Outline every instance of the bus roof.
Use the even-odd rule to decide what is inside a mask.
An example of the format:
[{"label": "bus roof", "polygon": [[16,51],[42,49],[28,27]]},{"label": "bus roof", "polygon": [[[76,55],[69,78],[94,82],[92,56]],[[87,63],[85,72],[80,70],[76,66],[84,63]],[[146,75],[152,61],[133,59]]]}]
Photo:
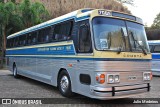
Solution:
[{"label": "bus roof", "polygon": [[58,23],[72,19],[76,19],[74,20],[77,21],[83,20],[89,18],[92,13],[96,11],[97,11],[97,14],[99,11],[99,15],[107,16],[106,15],[107,13],[105,12],[113,12],[110,14],[108,14],[114,17],[116,17],[128,19],[136,22],[141,24],[143,23],[141,19],[132,15],[120,12],[114,11],[103,9],[96,9],[90,8],[86,8],[84,9],[80,9],[64,15],[53,19],[37,25],[26,29],[21,31],[8,36],[7,39],[13,38],[21,35],[26,34],[30,32],[35,31],[42,28],[45,28],[54,24]]},{"label": "bus roof", "polygon": [[148,43],[151,44],[149,45],[160,44],[160,40],[149,40]]}]

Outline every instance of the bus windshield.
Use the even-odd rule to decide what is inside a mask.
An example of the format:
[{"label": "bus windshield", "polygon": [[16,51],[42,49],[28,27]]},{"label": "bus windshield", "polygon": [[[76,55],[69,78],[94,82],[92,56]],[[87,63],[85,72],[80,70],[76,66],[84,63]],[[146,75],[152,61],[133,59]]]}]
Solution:
[{"label": "bus windshield", "polygon": [[97,17],[93,19],[93,29],[95,44],[96,49],[99,50],[103,50],[118,51],[120,50],[126,52],[124,51],[140,52],[144,52],[148,53],[149,51],[149,46],[148,48],[147,41],[145,31],[143,25],[128,21],[118,19],[99,17]]}]

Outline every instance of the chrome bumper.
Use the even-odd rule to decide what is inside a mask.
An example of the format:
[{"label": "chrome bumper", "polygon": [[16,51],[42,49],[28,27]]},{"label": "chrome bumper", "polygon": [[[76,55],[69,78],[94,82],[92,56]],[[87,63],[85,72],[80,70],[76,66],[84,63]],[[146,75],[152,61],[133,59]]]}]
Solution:
[{"label": "chrome bumper", "polygon": [[92,96],[94,96],[94,98],[100,99],[115,98],[121,98],[128,97],[128,96],[142,93],[150,91],[150,85],[149,83],[147,84],[141,84],[131,85],[123,86],[107,87],[103,88],[103,87],[92,86],[90,87]]}]

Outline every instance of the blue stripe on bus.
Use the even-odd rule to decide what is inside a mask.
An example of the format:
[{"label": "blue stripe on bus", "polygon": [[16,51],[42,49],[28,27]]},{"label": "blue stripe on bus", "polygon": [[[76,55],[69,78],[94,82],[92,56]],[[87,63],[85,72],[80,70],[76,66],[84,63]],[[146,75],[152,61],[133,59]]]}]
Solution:
[{"label": "blue stripe on bus", "polygon": [[152,54],[152,59],[160,59],[160,54]]},{"label": "blue stripe on bus", "polygon": [[67,59],[72,60],[86,60],[101,61],[136,61],[147,62],[152,60],[150,59],[128,59],[124,58],[126,59],[120,58],[88,58],[74,57],[62,57],[64,56],[60,57],[54,57],[50,56],[52,57],[46,56],[47,57],[43,56],[7,56],[5,57],[10,57],[25,58],[34,58],[49,59],[58,59],[69,60]]},{"label": "blue stripe on bus", "polygon": [[22,49],[8,50],[6,51],[6,55],[75,55],[75,53],[73,45],[66,45],[64,46],[57,46],[43,47],[36,48]]}]

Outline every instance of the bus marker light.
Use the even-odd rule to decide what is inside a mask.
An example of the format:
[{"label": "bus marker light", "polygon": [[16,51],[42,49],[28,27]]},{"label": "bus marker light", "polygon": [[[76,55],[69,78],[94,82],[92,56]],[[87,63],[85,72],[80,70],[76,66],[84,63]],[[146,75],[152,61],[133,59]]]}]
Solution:
[{"label": "bus marker light", "polygon": [[105,83],[105,74],[99,74],[99,72],[96,76],[96,81],[101,84]]},{"label": "bus marker light", "polygon": [[150,76],[151,81],[153,76],[152,72],[151,71]]},{"label": "bus marker light", "polygon": [[69,67],[73,67],[73,65],[72,64],[68,64]]}]

